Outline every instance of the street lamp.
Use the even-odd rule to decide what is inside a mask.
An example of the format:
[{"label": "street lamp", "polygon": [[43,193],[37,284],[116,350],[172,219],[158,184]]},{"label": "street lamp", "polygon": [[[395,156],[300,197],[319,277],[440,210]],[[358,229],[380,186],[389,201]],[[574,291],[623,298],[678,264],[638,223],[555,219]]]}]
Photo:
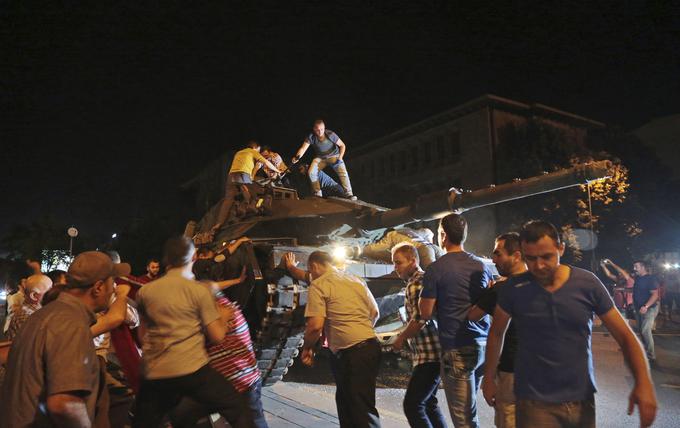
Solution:
[{"label": "street lamp", "polygon": [[118,235],[116,234],[118,233],[113,233],[111,236],[112,239],[116,239]]},{"label": "street lamp", "polygon": [[78,236],[78,231],[75,227],[71,226],[71,227],[67,229],[67,233],[70,238],[69,252],[69,256],[72,256],[73,239]]}]

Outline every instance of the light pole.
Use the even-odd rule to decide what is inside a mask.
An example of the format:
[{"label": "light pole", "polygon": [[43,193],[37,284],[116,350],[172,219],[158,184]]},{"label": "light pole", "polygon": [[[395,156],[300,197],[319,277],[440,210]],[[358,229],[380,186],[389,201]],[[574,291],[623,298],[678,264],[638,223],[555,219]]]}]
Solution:
[{"label": "light pole", "polygon": [[73,240],[74,238],[78,236],[78,231],[75,227],[71,226],[71,227],[67,229],[67,233],[70,238],[69,252],[69,256],[72,256]]}]

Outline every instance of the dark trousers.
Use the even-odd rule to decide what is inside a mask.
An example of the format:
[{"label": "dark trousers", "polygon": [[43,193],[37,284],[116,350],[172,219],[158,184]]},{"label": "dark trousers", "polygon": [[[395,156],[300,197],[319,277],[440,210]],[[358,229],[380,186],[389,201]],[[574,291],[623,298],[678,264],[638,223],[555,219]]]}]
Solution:
[{"label": "dark trousers", "polygon": [[135,415],[132,424],[133,428],[153,428],[158,427],[165,415],[179,403],[182,397],[187,397],[204,406],[211,413],[219,413],[232,424],[236,423],[243,412],[238,394],[231,384],[218,372],[207,365],[197,371],[188,375],[172,378],[153,380],[143,379],[136,405]]},{"label": "dark trousers", "polygon": [[441,381],[440,372],[440,362],[430,362],[417,365],[413,370],[403,402],[403,406],[405,414],[411,427],[424,428],[435,428],[446,427],[446,421],[438,406],[438,401],[436,396],[439,385]]},{"label": "dark trousers", "polygon": [[331,356],[331,366],[336,382],[336,393],[335,398],[340,426],[348,428],[380,427],[379,415],[375,405],[375,395],[376,383],[381,355],[381,349],[377,339],[371,339],[340,351],[336,354]]},{"label": "dark trousers", "polygon": [[[234,428],[268,428],[261,404],[261,383],[259,380],[246,391],[240,393],[238,397],[242,411],[237,421],[229,424]],[[170,412],[170,417],[173,427],[178,426],[190,426],[194,422],[211,413],[203,406],[188,398],[182,400],[178,406]]]}]

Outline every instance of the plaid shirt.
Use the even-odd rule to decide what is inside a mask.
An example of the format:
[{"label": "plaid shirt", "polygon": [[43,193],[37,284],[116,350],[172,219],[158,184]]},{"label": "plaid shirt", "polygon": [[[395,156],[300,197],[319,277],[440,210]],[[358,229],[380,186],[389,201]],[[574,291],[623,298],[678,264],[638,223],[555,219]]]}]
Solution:
[{"label": "plaid shirt", "polygon": [[32,314],[41,308],[41,306],[39,302],[33,303],[25,300],[23,304],[19,310],[15,312],[10,322],[9,327],[7,334],[7,339],[13,341],[17,336],[21,328]]},{"label": "plaid shirt", "polygon": [[[412,352],[412,359],[414,367],[420,364],[430,362],[440,362],[441,349],[438,336],[438,328],[435,320],[429,320],[424,323],[422,328],[414,338],[408,339]],[[407,281],[405,297],[405,306],[409,319],[421,322],[423,323],[418,306],[418,302],[423,286],[422,282],[424,274],[422,270],[418,269]]]}]

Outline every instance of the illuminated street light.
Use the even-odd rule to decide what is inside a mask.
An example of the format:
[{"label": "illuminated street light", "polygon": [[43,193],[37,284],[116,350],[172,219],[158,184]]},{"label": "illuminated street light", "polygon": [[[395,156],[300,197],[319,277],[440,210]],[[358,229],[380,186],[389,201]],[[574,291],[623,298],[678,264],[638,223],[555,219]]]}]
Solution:
[{"label": "illuminated street light", "polygon": [[118,233],[113,233],[111,237],[112,239],[116,239],[118,235],[116,234]]}]

